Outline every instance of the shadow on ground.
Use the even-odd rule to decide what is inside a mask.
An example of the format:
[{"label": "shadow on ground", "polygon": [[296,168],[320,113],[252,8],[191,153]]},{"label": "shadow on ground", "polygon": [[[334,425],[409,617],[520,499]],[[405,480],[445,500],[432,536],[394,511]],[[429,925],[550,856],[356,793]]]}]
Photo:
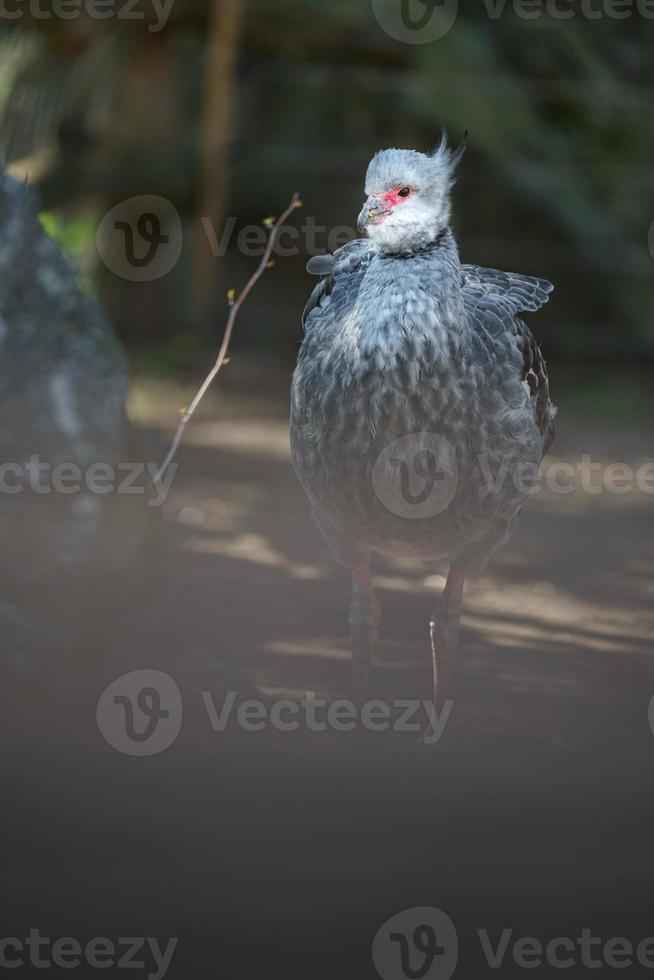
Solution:
[{"label": "shadow on ground", "polygon": [[[5,927],[13,937],[37,928],[51,936],[180,936],[168,977],[375,977],[369,947],[380,924],[403,908],[427,905],[447,910],[459,933],[461,977],[499,976],[484,963],[475,930],[508,928],[543,941],[590,927],[605,939],[625,935],[636,941],[652,932],[647,882],[651,873],[651,792],[654,740],[648,724],[653,636],[651,500],[534,499],[525,513],[518,534],[467,595],[454,710],[441,740],[431,748],[417,747],[415,733],[244,731],[235,724],[214,732],[206,708],[207,691],[219,706],[230,691],[271,704],[279,698],[333,700],[348,680],[348,574],[333,566],[290,467],[283,421],[200,422],[189,434],[170,496],[161,512],[142,516],[155,530],[143,535],[138,558],[117,572],[97,568],[64,599],[26,593],[3,606],[12,663],[6,688],[4,758],[8,808],[2,821],[12,913]],[[387,701],[430,697],[430,666],[427,630],[430,609],[442,585],[442,569],[406,561],[380,561],[375,570],[385,619],[370,696]],[[182,692],[185,723],[169,750],[142,759],[121,754],[103,740],[95,720],[99,695],[117,676],[139,668],[161,669],[172,676]],[[155,430],[140,433],[152,459],[160,458],[169,433]],[[524,974],[508,957],[500,976]]]}]

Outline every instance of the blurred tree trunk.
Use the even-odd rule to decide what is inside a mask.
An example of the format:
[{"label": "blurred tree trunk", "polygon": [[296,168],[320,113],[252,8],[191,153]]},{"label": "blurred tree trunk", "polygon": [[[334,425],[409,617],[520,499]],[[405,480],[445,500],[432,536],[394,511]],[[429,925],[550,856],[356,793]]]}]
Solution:
[{"label": "blurred tree trunk", "polygon": [[210,330],[215,303],[216,263],[200,219],[205,216],[210,219],[219,237],[225,214],[226,203],[228,198],[229,161],[232,138],[232,125],[242,0],[212,0],[209,13],[209,33],[206,51],[203,104],[200,131],[199,211],[196,224],[194,267],[194,291],[196,319],[202,332]]}]

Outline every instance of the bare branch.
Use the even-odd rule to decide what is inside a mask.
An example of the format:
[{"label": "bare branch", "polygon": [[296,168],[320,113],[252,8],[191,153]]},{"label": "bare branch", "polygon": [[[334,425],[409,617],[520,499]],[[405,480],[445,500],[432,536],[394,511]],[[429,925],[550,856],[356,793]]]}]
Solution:
[{"label": "bare branch", "polygon": [[238,297],[230,302],[230,312],[216,361],[189,406],[182,415],[169,451],[151,484],[158,484],[173,460],[182,439],[185,428],[210,386],[225,362],[238,312],[251,291],[268,267],[273,249],[280,229],[294,210],[302,205],[299,194],[295,193],[286,209],[272,225],[265,250],[256,270]]}]

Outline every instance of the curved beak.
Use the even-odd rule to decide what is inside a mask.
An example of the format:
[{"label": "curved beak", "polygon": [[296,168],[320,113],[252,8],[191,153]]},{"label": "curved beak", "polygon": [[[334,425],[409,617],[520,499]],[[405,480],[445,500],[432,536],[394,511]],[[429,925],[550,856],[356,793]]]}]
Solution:
[{"label": "curved beak", "polygon": [[359,232],[363,233],[369,225],[378,223],[391,212],[378,198],[371,197],[365,203],[357,219],[357,225]]}]

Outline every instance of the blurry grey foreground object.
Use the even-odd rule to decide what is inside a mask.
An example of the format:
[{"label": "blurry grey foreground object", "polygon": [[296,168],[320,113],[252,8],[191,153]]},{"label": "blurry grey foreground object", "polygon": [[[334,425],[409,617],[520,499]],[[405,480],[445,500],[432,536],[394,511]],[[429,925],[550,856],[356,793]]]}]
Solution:
[{"label": "blurry grey foreground object", "polygon": [[352,695],[364,700],[381,614],[371,582],[369,563],[371,552],[449,560],[450,569],[443,597],[431,621],[435,705],[440,709],[449,693],[465,576],[481,573],[494,550],[508,538],[525,501],[524,475],[532,476],[555,436],[545,361],[531,333],[517,314],[539,309],[553,288],[544,280],[461,264],[450,224],[450,193],[465,144],[453,153],[444,137],[433,155],[394,149],[378,152],[369,165],[365,189],[368,197],[358,221],[370,238],[349,243],[332,255],[311,259],[307,270],[322,276],[304,311],[305,334],[292,386],[291,433],[293,463],[309,497],[315,517],[337,560],[352,567]]},{"label": "blurry grey foreground object", "polygon": [[[80,286],[78,273],[43,229],[38,219],[35,192],[0,174],[0,464],[4,464],[0,500],[0,532],[3,556],[0,584],[0,629],[3,635],[3,652],[27,662],[36,651],[47,652],[66,642],[111,585],[111,577],[130,566],[148,520],[145,498],[78,492],[69,495],[53,490],[52,469],[60,463],[74,464],[83,474],[98,461],[113,464],[129,458],[129,433],[125,410],[126,380],[125,363],[108,321],[98,304]],[[26,486],[18,493],[10,488],[30,480],[24,476],[31,457],[46,465],[39,482],[50,490],[39,494]]]}]

